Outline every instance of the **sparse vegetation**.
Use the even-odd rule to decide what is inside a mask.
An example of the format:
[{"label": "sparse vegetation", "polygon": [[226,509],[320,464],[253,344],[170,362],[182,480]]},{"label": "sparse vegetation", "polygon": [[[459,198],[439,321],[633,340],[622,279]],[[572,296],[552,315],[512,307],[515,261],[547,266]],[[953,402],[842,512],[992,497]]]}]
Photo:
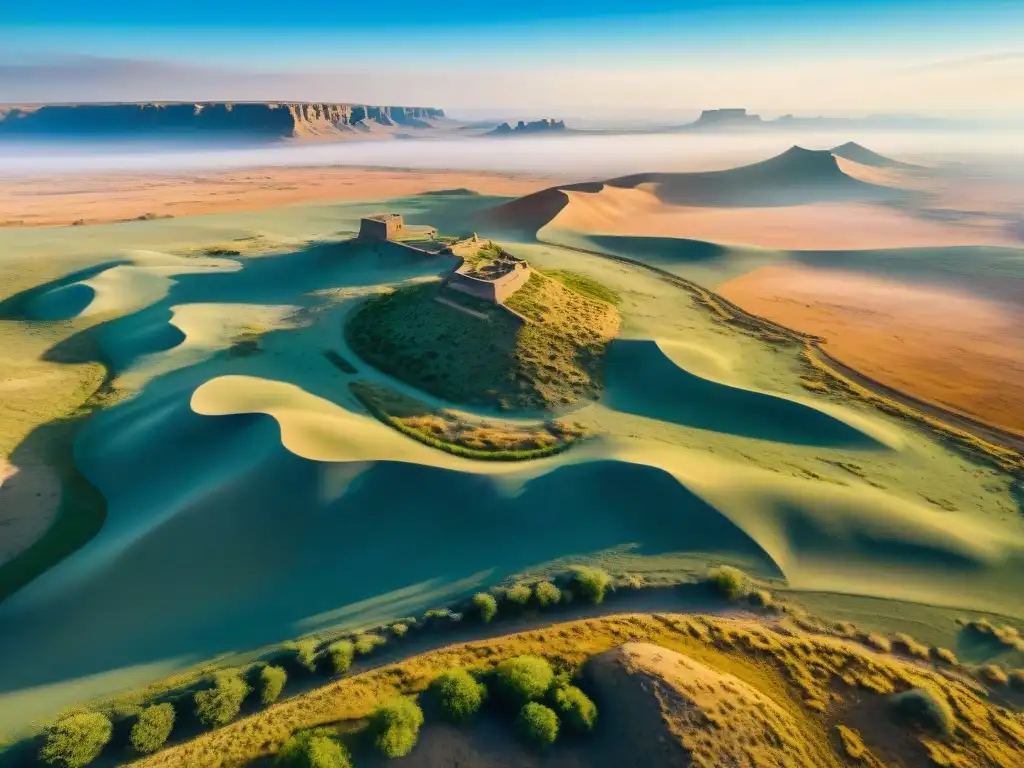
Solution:
[{"label": "sparse vegetation", "polygon": [[496,615],[498,610],[497,606],[497,602],[493,595],[486,593],[476,593],[471,600],[471,604],[474,610],[484,623],[489,623]]},{"label": "sparse vegetation", "polygon": [[589,733],[595,728],[598,714],[597,707],[589,697],[580,689],[571,685],[555,686],[551,698],[552,707],[559,717],[561,721],[568,729],[581,733]]},{"label": "sparse vegetation", "polygon": [[339,640],[328,645],[326,652],[331,668],[334,674],[342,674],[348,671],[351,666],[355,653],[355,647],[351,640]]},{"label": "sparse vegetation", "polygon": [[929,658],[930,653],[928,647],[918,642],[908,635],[904,633],[898,633],[893,637],[892,648],[894,651],[925,660]]},{"label": "sparse vegetation", "polygon": [[422,711],[414,699],[402,697],[385,703],[374,712],[372,719],[372,727],[375,733],[374,744],[381,753],[390,758],[402,757],[408,754],[415,745],[424,719]]},{"label": "sparse vegetation", "polygon": [[526,741],[540,748],[550,747],[557,740],[559,729],[559,721],[555,712],[549,708],[536,702],[529,702],[521,708],[515,722],[515,727],[520,736]]},{"label": "sparse vegetation", "polygon": [[549,581],[540,581],[535,584],[533,591],[537,604],[542,608],[547,608],[558,604],[561,600],[561,590],[554,584]]},{"label": "sparse vegetation", "polygon": [[110,740],[113,732],[113,727],[109,718],[101,713],[93,712],[83,712],[64,718],[48,729],[39,756],[42,763],[70,768],[82,768],[95,760]]},{"label": "sparse vegetation", "polygon": [[343,746],[329,736],[328,732],[319,730],[298,733],[286,741],[276,759],[276,765],[282,768],[351,768],[351,761],[347,752]]},{"label": "sparse vegetation", "polygon": [[920,727],[946,734],[951,733],[955,717],[947,701],[937,693],[923,688],[916,688],[891,696],[890,703],[894,711],[900,718]]},{"label": "sparse vegetation", "polygon": [[554,673],[549,662],[537,656],[523,655],[502,661],[496,668],[494,679],[497,693],[502,700],[511,705],[518,707],[528,702],[538,700],[544,697],[554,680]]},{"label": "sparse vegetation", "polygon": [[992,685],[1005,685],[1009,679],[1005,671],[998,664],[989,664],[981,667],[978,671],[979,676],[986,682]]},{"label": "sparse vegetation", "polygon": [[931,649],[931,653],[938,662],[951,666],[955,666],[958,664],[958,660],[954,652],[945,648],[938,647]]},{"label": "sparse vegetation", "polygon": [[166,702],[147,707],[140,712],[138,717],[130,732],[130,742],[134,750],[141,754],[148,754],[156,751],[164,745],[172,732],[176,717],[174,706],[170,703]]},{"label": "sparse vegetation", "polygon": [[228,723],[238,715],[243,701],[250,692],[250,688],[236,671],[221,671],[215,675],[213,687],[195,693],[194,699],[197,717],[203,723],[209,726],[219,726]]},{"label": "sparse vegetation", "polygon": [[278,666],[269,665],[264,667],[260,671],[260,700],[263,705],[269,705],[276,701],[279,697],[287,681],[287,673],[283,668]]},{"label": "sparse vegetation", "polygon": [[743,596],[749,588],[749,578],[742,570],[729,566],[720,566],[710,570],[708,580],[712,587],[720,596],[730,600],[736,600]]},{"label": "sparse vegetation", "polygon": [[614,305],[621,304],[621,297],[617,292],[593,279],[579,273],[563,270],[544,270],[543,274],[562,283],[572,290],[582,295]]},{"label": "sparse vegetation", "polygon": [[607,590],[611,582],[611,578],[607,572],[598,568],[583,566],[578,566],[573,569],[572,582],[574,589],[581,598],[595,605],[603,602]]},{"label": "sparse vegetation", "polygon": [[473,717],[482,705],[486,697],[486,687],[475,679],[464,668],[457,668],[441,674],[431,683],[431,688],[436,697],[443,717],[453,723],[458,724],[466,722]]}]

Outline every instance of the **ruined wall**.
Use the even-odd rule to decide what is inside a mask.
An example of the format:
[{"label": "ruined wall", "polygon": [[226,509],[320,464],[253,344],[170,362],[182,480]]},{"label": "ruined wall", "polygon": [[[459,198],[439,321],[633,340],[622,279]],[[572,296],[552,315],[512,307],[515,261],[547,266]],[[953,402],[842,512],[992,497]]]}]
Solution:
[{"label": "ruined wall", "polygon": [[447,285],[453,289],[492,303],[500,304],[522,287],[529,278],[530,271],[524,264],[523,268],[516,269],[509,273],[495,280],[483,280],[465,275],[458,271],[454,272],[449,279]]}]

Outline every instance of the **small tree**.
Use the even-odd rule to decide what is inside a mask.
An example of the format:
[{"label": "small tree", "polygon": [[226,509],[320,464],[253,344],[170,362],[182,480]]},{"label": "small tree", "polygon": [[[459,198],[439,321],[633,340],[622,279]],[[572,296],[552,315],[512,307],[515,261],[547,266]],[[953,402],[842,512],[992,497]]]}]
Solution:
[{"label": "small tree", "polygon": [[48,729],[39,756],[42,762],[67,768],[82,768],[96,759],[111,739],[113,728],[110,719],[101,713],[86,712],[69,716],[59,721]]},{"label": "small tree", "polygon": [[341,640],[330,644],[327,648],[327,656],[334,674],[342,674],[348,671],[352,663],[355,651],[354,644],[348,640]]},{"label": "small tree", "polygon": [[317,672],[317,642],[312,639],[303,639],[291,644],[291,648],[294,652],[294,660],[297,665],[312,673]]},{"label": "small tree", "polygon": [[476,593],[473,597],[471,602],[474,609],[484,623],[489,623],[496,615],[498,611],[497,602],[493,595],[486,593]]},{"label": "small tree", "polygon": [[460,724],[468,721],[478,711],[486,697],[486,687],[475,679],[465,669],[459,668],[441,674],[431,683],[431,688],[435,695],[444,718],[453,723]]},{"label": "small tree", "polygon": [[505,595],[507,600],[517,606],[524,607],[528,604],[532,593],[529,585],[522,583],[517,583],[506,590]]},{"label": "small tree", "polygon": [[515,727],[520,736],[526,741],[541,748],[548,748],[556,741],[559,730],[559,721],[555,712],[549,708],[536,702],[528,702],[520,710],[515,723]]},{"label": "small tree", "polygon": [[947,734],[951,732],[955,721],[955,716],[948,702],[940,693],[921,688],[916,688],[895,695],[890,698],[891,705],[895,713],[901,718],[917,726]]},{"label": "small tree", "polygon": [[730,566],[721,566],[709,571],[709,582],[718,594],[729,600],[736,600],[745,594],[749,586],[749,579],[743,571]]},{"label": "small tree", "polygon": [[579,688],[569,685],[554,688],[551,698],[553,708],[563,723],[570,729],[580,733],[587,733],[592,731],[596,724],[598,712],[595,704]]},{"label": "small tree", "polygon": [[548,581],[541,581],[534,585],[534,595],[538,605],[542,608],[546,608],[558,604],[561,600],[561,590],[555,585]]},{"label": "small tree", "polygon": [[260,700],[263,705],[268,705],[277,701],[287,682],[287,673],[282,667],[276,666],[266,666],[261,670],[259,683],[260,687]]},{"label": "small tree", "polygon": [[141,754],[149,754],[158,750],[165,744],[173,729],[176,714],[172,703],[163,703],[147,707],[141,711],[136,722],[133,726],[130,733],[130,741],[133,748]]},{"label": "small tree", "polygon": [[194,698],[197,718],[203,723],[210,726],[221,726],[231,721],[238,715],[242,703],[250,691],[249,687],[236,672],[225,671],[217,673],[213,687],[197,692]]},{"label": "small tree", "polygon": [[504,660],[496,667],[494,680],[499,696],[512,706],[519,707],[528,702],[540,699],[546,694],[554,679],[554,673],[549,663],[545,659],[535,656],[525,655]]},{"label": "small tree", "polygon": [[603,602],[608,587],[611,582],[609,574],[602,569],[583,566],[579,566],[574,569],[573,576],[573,583],[576,590],[583,599],[595,605]]},{"label": "small tree", "polygon": [[278,754],[276,764],[282,768],[351,768],[350,757],[343,746],[319,730],[298,733],[287,740]]},{"label": "small tree", "polygon": [[387,757],[392,758],[402,757],[408,754],[416,744],[420,728],[424,722],[423,712],[414,700],[409,698],[399,698],[384,704],[377,708],[372,717],[372,727],[375,733],[374,742],[379,751]]}]

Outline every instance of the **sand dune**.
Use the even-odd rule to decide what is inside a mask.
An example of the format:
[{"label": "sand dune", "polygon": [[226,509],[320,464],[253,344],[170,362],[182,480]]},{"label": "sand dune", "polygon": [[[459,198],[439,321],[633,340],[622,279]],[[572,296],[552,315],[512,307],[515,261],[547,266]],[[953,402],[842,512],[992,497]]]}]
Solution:
[{"label": "sand dune", "polygon": [[759,163],[728,170],[697,173],[645,173],[598,182],[550,188],[499,206],[482,217],[483,222],[501,231],[531,238],[543,228],[545,241],[563,242],[565,233],[670,237],[773,249],[804,250],[863,249],[950,245],[1008,244],[1014,240],[1002,222],[974,217],[961,221],[945,221],[916,215],[911,195],[930,189],[929,183],[907,178],[903,165],[865,150],[857,151],[845,144],[843,159],[826,150],[813,151],[795,147],[782,154]]}]

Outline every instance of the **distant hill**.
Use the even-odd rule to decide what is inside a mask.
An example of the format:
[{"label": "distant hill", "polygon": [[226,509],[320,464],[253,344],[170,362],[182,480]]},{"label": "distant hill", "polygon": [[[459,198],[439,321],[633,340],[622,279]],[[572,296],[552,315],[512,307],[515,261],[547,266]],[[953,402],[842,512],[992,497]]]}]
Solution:
[{"label": "distant hill", "polygon": [[210,139],[222,138],[264,140],[295,138],[340,138],[352,134],[402,129],[416,130],[433,127],[433,122],[445,118],[443,110],[432,108],[331,103],[142,103],[49,105],[25,107],[0,107],[0,138],[165,138]]},{"label": "distant hill", "polygon": [[488,136],[502,136],[539,133],[561,132],[565,132],[567,129],[564,121],[551,119],[543,119],[538,121],[526,122],[519,120],[515,127],[506,122],[502,123],[484,135]]},{"label": "distant hill", "polygon": [[908,169],[920,167],[883,156],[854,142],[848,142],[830,149],[830,151],[834,156],[858,163],[865,166],[877,168]]}]

